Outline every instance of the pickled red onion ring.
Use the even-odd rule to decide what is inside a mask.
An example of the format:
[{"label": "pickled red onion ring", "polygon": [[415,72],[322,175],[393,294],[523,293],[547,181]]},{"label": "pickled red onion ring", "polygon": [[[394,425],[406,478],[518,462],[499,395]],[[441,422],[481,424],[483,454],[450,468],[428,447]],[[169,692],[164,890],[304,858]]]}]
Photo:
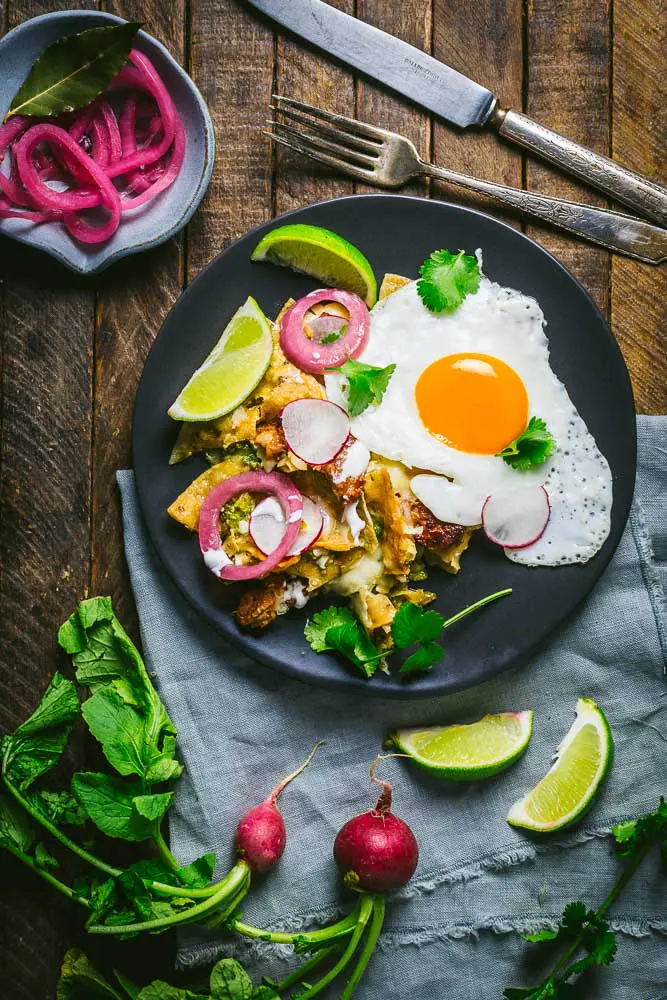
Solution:
[{"label": "pickled red onion ring", "polygon": [[[273,571],[288,554],[299,533],[303,510],[303,497],[291,480],[282,473],[253,471],[239,474],[231,477],[212,489],[206,497],[202,506],[199,519],[199,544],[205,563],[219,579],[230,582],[258,579]],[[244,492],[269,494],[277,498],[285,515],[286,529],[283,538],[271,554],[255,564],[240,567],[230,561],[223,549],[219,526],[220,511],[229,500]]]},{"label": "pickled red onion ring", "polygon": [[[13,154],[9,173],[0,171],[0,218],[20,218],[37,223],[62,220],[72,236],[84,243],[98,243],[109,239],[119,226],[121,213],[140,207],[153,199],[172,184],[180,172],[185,154],[186,138],[183,126],[170,95],[150,60],[138,50],[132,49],[128,63],[111,83],[109,91],[129,88],[133,92],[123,97],[117,113],[104,95],[99,97],[86,108],[55,120],[16,116],[0,129],[0,166],[7,153]],[[110,214],[104,225],[94,225],[78,214],[83,210],[101,207]],[[55,180],[70,185],[66,190],[57,190],[46,183]],[[112,183],[116,177],[125,184],[120,190]]]},{"label": "pickled red onion ring", "polygon": [[[280,335],[281,346],[287,358],[301,370],[314,374],[322,374],[327,369],[341,366],[348,358],[354,358],[362,351],[368,339],[370,320],[368,308],[361,298],[353,293],[339,289],[319,289],[298,300],[286,313],[282,321]],[[309,339],[304,329],[304,318],[313,305],[328,301],[338,302],[346,308],[349,314],[347,328],[337,340],[328,344]]]}]

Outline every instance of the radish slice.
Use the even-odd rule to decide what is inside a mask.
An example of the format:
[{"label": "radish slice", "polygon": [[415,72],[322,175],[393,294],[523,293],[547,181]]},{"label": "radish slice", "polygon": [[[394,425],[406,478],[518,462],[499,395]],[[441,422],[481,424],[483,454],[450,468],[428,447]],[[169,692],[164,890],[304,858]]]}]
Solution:
[{"label": "radish slice", "polygon": [[482,523],[487,537],[493,542],[505,548],[512,549],[524,548],[534,543],[543,535],[550,516],[550,506],[548,494],[543,486],[529,486],[513,491],[502,491],[487,497],[482,510]]},{"label": "radish slice", "polygon": [[[369,336],[370,315],[366,304],[356,294],[338,289],[319,289],[300,299],[286,312],[281,324],[280,339],[282,349],[287,358],[301,370],[315,374],[322,374],[327,369],[341,366],[348,358],[357,356],[363,349]],[[339,303],[347,309],[349,316],[346,329],[336,341],[328,343],[309,338],[304,328],[305,315],[316,305],[326,301]]]},{"label": "radish slice", "polygon": [[[286,529],[286,522],[281,505],[275,497],[269,496],[259,503],[252,512],[249,522],[249,532],[256,546],[266,555],[271,554],[282,540]],[[289,557],[299,555],[313,546],[322,533],[324,521],[320,508],[309,498],[304,496],[302,518],[299,532],[295,541],[287,553]]]},{"label": "radish slice", "polygon": [[[199,521],[199,539],[201,551],[206,565],[218,578],[230,582],[257,579],[271,572],[287,556],[299,533],[303,511],[303,497],[288,477],[282,474],[253,471],[233,476],[213,488],[206,497],[201,509]],[[219,517],[221,509],[230,499],[244,492],[269,494],[276,497],[280,504],[286,525],[282,539],[273,551],[263,560],[252,565],[238,566],[230,562],[223,549],[219,526]]]},{"label": "radish slice", "polygon": [[283,430],[288,447],[296,456],[310,465],[320,466],[332,461],[343,448],[348,438],[350,430],[349,417],[341,407],[331,401],[309,398],[303,398],[289,402],[284,408],[281,415]]}]

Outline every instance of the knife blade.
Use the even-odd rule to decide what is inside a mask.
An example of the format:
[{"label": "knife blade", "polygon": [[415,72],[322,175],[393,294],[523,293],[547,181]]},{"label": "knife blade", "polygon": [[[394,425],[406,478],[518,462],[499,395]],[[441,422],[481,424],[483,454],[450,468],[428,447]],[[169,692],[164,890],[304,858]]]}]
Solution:
[{"label": "knife blade", "polygon": [[516,143],[663,225],[667,225],[667,189],[635,173],[515,111],[501,108],[495,95],[489,90],[415,47],[320,0],[246,0],[254,7],[283,26],[344,63],[387,86],[421,106],[461,128],[490,125],[504,138]]},{"label": "knife blade", "polygon": [[462,128],[484,124],[492,113],[496,100],[490,91],[410,44],[318,0],[249,0],[252,5],[283,26],[357,70],[370,76],[411,100]]}]

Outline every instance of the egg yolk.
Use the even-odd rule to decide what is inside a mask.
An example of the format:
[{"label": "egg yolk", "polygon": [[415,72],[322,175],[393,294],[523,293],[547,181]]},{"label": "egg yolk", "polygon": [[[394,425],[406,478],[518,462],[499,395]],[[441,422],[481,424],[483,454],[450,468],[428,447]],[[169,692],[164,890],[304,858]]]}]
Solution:
[{"label": "egg yolk", "polygon": [[480,454],[497,454],[525,430],[528,419],[528,396],[523,382],[514,370],[500,359],[485,354],[469,353],[457,353],[440,358],[423,371],[416,385],[415,396],[421,421],[429,432],[456,450]]}]

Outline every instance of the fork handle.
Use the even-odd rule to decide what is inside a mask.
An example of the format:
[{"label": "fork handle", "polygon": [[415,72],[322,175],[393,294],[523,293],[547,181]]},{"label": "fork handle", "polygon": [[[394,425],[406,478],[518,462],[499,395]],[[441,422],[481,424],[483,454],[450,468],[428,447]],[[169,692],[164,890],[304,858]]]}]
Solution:
[{"label": "fork handle", "polygon": [[649,263],[659,263],[667,258],[667,230],[644,221],[618,212],[529,192],[461,174],[420,160],[423,173],[436,179],[485,194],[501,202],[607,248]]},{"label": "fork handle", "polygon": [[549,129],[517,111],[498,108],[490,120],[502,137],[517,143],[560,168],[627,205],[643,216],[663,225],[667,225],[667,189],[621,166],[609,158],[599,154]]}]

